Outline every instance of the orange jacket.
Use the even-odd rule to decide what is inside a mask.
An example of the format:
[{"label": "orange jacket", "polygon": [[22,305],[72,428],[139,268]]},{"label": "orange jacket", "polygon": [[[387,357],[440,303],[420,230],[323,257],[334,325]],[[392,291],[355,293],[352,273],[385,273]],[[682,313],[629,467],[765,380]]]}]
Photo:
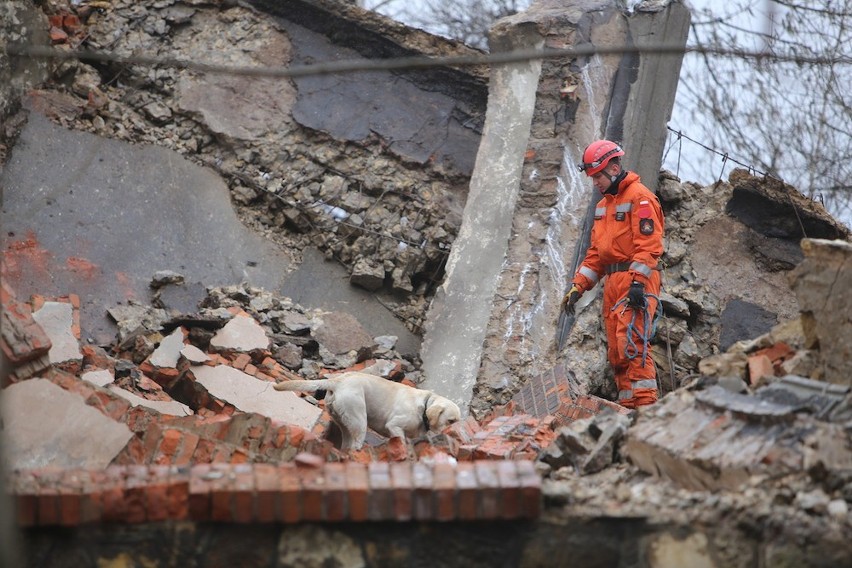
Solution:
[{"label": "orange jacket", "polygon": [[655,194],[645,187],[636,173],[629,171],[620,183],[616,195],[607,194],[597,203],[589,250],[572,283],[583,291],[590,290],[607,272],[607,268],[613,265],[626,263],[632,279],[639,281],[646,285],[663,252],[664,217],[659,201]]}]

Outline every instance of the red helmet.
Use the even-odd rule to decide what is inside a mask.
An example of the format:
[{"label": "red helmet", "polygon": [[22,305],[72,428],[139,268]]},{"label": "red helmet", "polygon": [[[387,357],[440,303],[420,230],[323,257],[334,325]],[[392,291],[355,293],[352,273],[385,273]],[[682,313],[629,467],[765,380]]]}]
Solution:
[{"label": "red helmet", "polygon": [[579,170],[584,172],[590,177],[602,171],[613,157],[623,156],[625,153],[621,147],[617,144],[608,140],[598,140],[588,145],[583,154],[583,163],[578,165]]}]

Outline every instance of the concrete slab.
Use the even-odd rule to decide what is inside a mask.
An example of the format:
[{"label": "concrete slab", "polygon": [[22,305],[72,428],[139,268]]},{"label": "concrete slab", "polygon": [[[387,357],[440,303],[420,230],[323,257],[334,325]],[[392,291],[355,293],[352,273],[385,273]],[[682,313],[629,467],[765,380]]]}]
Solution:
[{"label": "concrete slab", "polygon": [[35,469],[47,467],[82,468],[95,470],[105,468],[124,447],[133,435],[127,426],[111,419],[87,404],[81,397],[68,392],[45,379],[37,378],[14,384],[3,390],[3,395],[0,401],[0,414],[3,424],[3,447],[7,465],[13,469]]},{"label": "concrete slab", "polygon": [[233,405],[241,411],[257,413],[282,422],[297,425],[306,429],[312,429],[321,415],[320,409],[291,392],[273,390],[273,383],[260,380],[229,366],[220,365],[216,366],[192,366],[190,370],[198,383],[208,390],[210,394]]},{"label": "concrete slab", "polygon": [[238,315],[233,318],[221,329],[216,334],[210,341],[210,347],[214,350],[234,350],[247,352],[258,349],[268,349],[270,341],[262,327],[250,316]]},{"label": "concrete slab", "polygon": [[81,300],[81,330],[99,344],[111,343],[117,330],[105,310],[130,298],[148,304],[151,278],[158,270],[177,270],[189,280],[213,286],[246,283],[278,292],[291,261],[280,249],[243,225],[233,211],[227,187],[215,173],[190,162],[174,152],[160,147],[128,144],[62,128],[33,111],[0,177],[2,192],[2,240],[7,262],[7,276],[21,298],[34,293],[50,296],[77,294]]},{"label": "concrete slab", "polygon": [[149,363],[155,367],[162,368],[176,368],[184,345],[185,334],[183,330],[179,328],[173,331],[170,335],[166,337],[154,351],[149,358]]},{"label": "concrete slab", "polygon": [[42,328],[50,339],[52,346],[49,351],[49,357],[51,364],[56,364],[74,361],[82,361],[82,353],[80,349],[79,342],[73,333],[73,306],[66,302],[45,302],[41,308],[33,313],[33,318]]},{"label": "concrete slab", "polygon": [[396,350],[403,355],[417,354],[420,350],[420,337],[412,332],[381,303],[395,301],[391,295],[380,293],[374,293],[349,285],[349,272],[337,262],[327,261],[319,251],[310,247],[304,252],[302,264],[289,276],[283,287],[283,293],[305,308],[345,312],[354,316],[371,336],[390,335],[398,337]]},{"label": "concrete slab", "polygon": [[191,408],[184,404],[177,401],[157,401],[146,399],[124,389],[114,386],[108,387],[111,392],[130,402],[134,406],[142,406],[166,415],[177,416],[186,416],[195,414]]},{"label": "concrete slab", "polygon": [[104,369],[104,370],[89,371],[82,374],[80,378],[97,386],[103,387],[114,382],[115,378],[112,372]]},{"label": "concrete slab", "polygon": [[182,356],[193,365],[199,365],[210,360],[209,356],[198,348],[193,345],[187,345],[181,350],[180,355]]}]

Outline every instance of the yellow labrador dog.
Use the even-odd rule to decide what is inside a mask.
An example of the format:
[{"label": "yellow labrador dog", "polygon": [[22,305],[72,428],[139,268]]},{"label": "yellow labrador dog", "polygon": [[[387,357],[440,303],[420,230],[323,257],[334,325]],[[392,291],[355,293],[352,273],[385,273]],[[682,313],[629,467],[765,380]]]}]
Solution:
[{"label": "yellow labrador dog", "polygon": [[439,432],[449,425],[460,420],[460,409],[454,402],[430,391],[411,387],[382,377],[360,372],[348,372],[331,378],[314,380],[290,380],[277,383],[274,388],[281,391],[293,391],[314,392],[324,389],[328,393],[325,398],[327,410],[342,432],[342,451],[359,450],[364,444],[367,427],[384,436],[393,437],[412,438],[430,431]]}]

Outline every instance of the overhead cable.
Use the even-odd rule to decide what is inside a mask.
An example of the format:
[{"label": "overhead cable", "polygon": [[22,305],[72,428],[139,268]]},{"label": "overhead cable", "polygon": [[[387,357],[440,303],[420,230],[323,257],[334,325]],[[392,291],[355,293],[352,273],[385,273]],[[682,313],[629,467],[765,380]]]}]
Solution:
[{"label": "overhead cable", "polygon": [[110,52],[86,50],[59,50],[49,46],[26,44],[7,44],[5,50],[8,55],[47,59],[110,62],[122,64],[185,69],[206,73],[266,77],[298,77],[384,70],[409,70],[442,67],[463,67],[493,65],[537,60],[584,57],[599,55],[639,54],[652,55],[676,55],[699,53],[734,58],[788,62],[803,65],[841,65],[852,64],[852,56],[841,57],[769,54],[764,51],[754,51],[724,48],[663,45],[601,47],[597,46],[585,46],[566,49],[533,49],[469,56],[435,57],[418,56],[382,59],[343,60],[287,67],[245,66],[235,66],[164,57],[135,55],[125,56]]}]

